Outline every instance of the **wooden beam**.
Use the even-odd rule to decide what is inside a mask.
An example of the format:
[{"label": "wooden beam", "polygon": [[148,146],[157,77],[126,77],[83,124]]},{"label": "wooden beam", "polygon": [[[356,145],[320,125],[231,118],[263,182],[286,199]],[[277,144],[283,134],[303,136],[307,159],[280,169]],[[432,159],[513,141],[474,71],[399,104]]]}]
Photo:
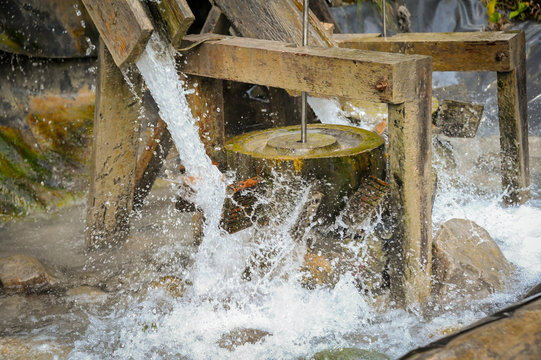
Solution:
[{"label": "wooden beam", "polygon": [[218,7],[212,5],[212,7],[208,14],[204,24],[201,30],[201,33],[212,33],[217,34],[228,35],[231,24],[227,18],[221,11]]},{"label": "wooden beam", "polygon": [[185,35],[188,29],[194,21],[195,17],[186,1],[187,0],[160,0],[158,1],[148,1],[147,3],[155,21],[159,22],[160,26],[163,28],[164,32],[168,36],[169,40],[173,46],[179,46],[183,36]]},{"label": "wooden beam", "polygon": [[82,0],[87,10],[112,56],[117,66],[120,67],[135,61],[143,51],[150,36],[154,29],[150,19],[147,15],[140,1],[138,0]]},{"label": "wooden beam", "polygon": [[[250,0],[249,7],[245,0],[214,0],[215,5],[220,9],[233,25],[236,30],[244,37],[288,42],[302,46],[302,0]],[[309,46],[333,46],[333,41],[326,34],[321,24],[315,15],[310,12]]]},{"label": "wooden beam", "polygon": [[231,37],[204,34],[202,35],[189,35],[184,38],[183,47],[199,44],[181,54],[178,63],[181,71],[188,74],[283,88],[298,91],[305,91],[321,96],[337,96],[383,103],[400,103],[413,99],[416,91],[411,88],[411,74],[407,73],[408,65],[419,61],[429,62],[429,57],[374,52],[350,49],[330,48],[297,48],[281,42],[255,39]]},{"label": "wooden beam", "polygon": [[517,32],[456,32],[454,33],[405,33],[386,38],[380,37],[376,34],[336,34],[333,38],[339,47],[399,53],[424,55],[432,57],[434,71],[510,71],[516,67],[520,58],[511,48],[514,39],[521,35]]},{"label": "wooden beam", "polygon": [[503,199],[505,204],[511,205],[522,204],[530,198],[529,146],[528,141],[528,120],[527,107],[526,74],[525,36],[523,31],[512,39],[510,57],[515,59],[515,68],[509,71],[497,73],[498,107],[500,134],[502,181],[503,189],[507,191]]},{"label": "wooden beam", "polygon": [[151,190],[157,176],[163,165],[163,163],[173,145],[173,141],[165,123],[162,119],[159,119],[154,129],[152,134],[147,143],[143,152],[137,162],[135,182],[134,199],[133,208],[136,209],[141,207],[145,198]]},{"label": "wooden beam", "polygon": [[[100,41],[98,53],[99,65],[98,85],[94,125],[90,188],[87,209],[87,219],[86,244],[91,247],[106,247],[122,239],[128,234],[129,226],[129,216],[132,209],[135,181],[136,157],[137,150],[139,102],[135,99],[121,72],[114,62],[103,41]],[[140,89],[141,78],[137,76],[131,81],[135,84],[134,89]]]},{"label": "wooden beam", "polygon": [[431,156],[432,152],[431,93],[432,70],[430,62],[417,62],[412,64],[408,72],[415,91],[416,99],[400,104],[389,104],[388,137],[389,170],[388,179],[391,186],[392,212],[396,228],[391,247],[391,290],[397,302],[405,301],[405,305],[424,303],[430,295],[431,283],[432,227],[432,173]]}]

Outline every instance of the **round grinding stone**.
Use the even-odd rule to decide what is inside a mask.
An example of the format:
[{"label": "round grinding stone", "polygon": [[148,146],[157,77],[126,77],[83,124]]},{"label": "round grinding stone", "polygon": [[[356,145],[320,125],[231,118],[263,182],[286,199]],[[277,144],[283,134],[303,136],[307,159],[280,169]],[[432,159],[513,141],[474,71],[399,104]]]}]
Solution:
[{"label": "round grinding stone", "polygon": [[337,140],[334,136],[322,133],[307,133],[307,140],[305,143],[301,143],[299,134],[295,133],[272,137],[268,140],[266,147],[270,147],[274,149],[279,153],[286,155],[299,155],[321,153],[325,153],[333,149],[336,149],[339,145]]}]

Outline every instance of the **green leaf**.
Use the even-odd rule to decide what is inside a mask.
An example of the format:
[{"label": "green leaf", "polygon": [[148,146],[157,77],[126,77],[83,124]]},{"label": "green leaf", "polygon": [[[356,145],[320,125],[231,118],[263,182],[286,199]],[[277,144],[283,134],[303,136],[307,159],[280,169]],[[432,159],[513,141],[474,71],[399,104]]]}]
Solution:
[{"label": "green leaf", "polygon": [[488,21],[494,23],[498,23],[501,17],[501,14],[498,12],[494,12],[490,17],[489,15]]}]

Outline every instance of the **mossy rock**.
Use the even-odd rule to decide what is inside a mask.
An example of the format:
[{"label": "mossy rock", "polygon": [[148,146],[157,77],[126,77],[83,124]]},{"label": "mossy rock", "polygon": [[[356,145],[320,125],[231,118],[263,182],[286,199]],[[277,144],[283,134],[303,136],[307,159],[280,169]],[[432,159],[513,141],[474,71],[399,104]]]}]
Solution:
[{"label": "mossy rock", "polygon": [[336,349],[320,351],[308,359],[313,360],[387,360],[391,359],[386,355],[375,351],[366,350],[355,348],[343,348],[341,349]]}]

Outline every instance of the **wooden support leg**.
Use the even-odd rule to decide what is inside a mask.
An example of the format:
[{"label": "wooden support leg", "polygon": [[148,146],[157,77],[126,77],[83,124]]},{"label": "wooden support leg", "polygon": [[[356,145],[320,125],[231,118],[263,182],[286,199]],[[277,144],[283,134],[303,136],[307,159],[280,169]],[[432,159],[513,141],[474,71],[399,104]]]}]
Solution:
[{"label": "wooden support leg", "polygon": [[524,33],[517,38],[514,50],[517,58],[516,67],[513,71],[497,72],[498,96],[498,106],[500,133],[501,155],[502,183],[503,189],[508,191],[503,202],[509,205],[523,204],[530,198],[530,183],[528,137],[528,126],[526,80],[525,47]]},{"label": "wooden support leg", "polygon": [[396,227],[394,238],[389,244],[391,259],[391,289],[396,300],[406,306],[425,302],[430,295],[431,284],[432,226],[431,218],[432,214],[431,129],[431,66],[417,66],[416,76],[415,101],[389,105],[389,181],[391,185],[392,203]]},{"label": "wooden support leg", "polygon": [[[129,216],[132,209],[135,181],[136,158],[137,142],[139,130],[138,117],[139,103],[134,97],[123,76],[103,42],[100,39],[99,50],[99,70],[95,117],[94,124],[94,142],[92,156],[91,179],[87,213],[87,220],[86,241],[88,246],[95,247],[106,247],[128,235]],[[136,89],[140,88],[140,78],[132,80]]]},{"label": "wooden support leg", "polygon": [[187,95],[187,99],[194,117],[199,119],[199,134],[205,146],[206,151],[212,161],[218,163],[221,170],[225,168],[224,144],[225,140],[224,129],[224,111],[223,82],[222,80],[197,76],[189,76],[188,81],[188,88],[196,90],[193,94]]}]

